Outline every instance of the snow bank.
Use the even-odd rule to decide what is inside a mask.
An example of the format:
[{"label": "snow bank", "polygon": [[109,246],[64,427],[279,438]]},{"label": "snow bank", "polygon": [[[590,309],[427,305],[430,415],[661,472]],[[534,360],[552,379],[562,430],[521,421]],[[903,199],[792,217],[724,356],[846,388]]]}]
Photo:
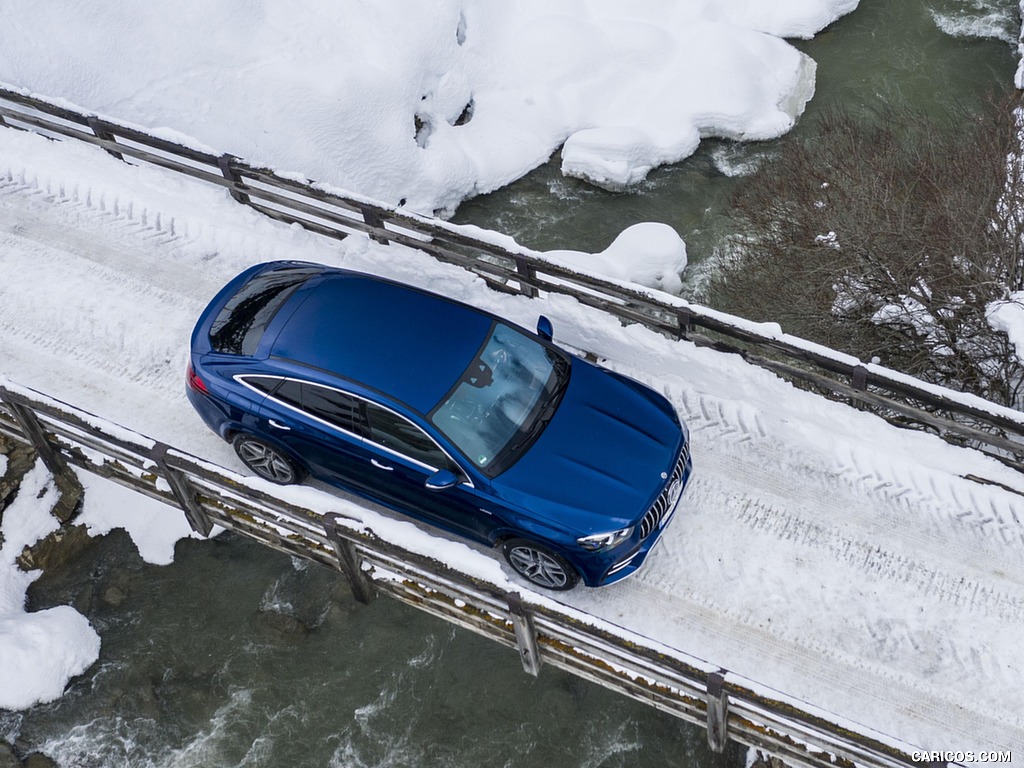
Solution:
[{"label": "snow bank", "polygon": [[856,9],[859,0],[836,0],[830,3],[819,0],[786,0],[782,2],[768,3],[761,0],[708,0],[706,4],[710,18],[744,26],[781,37],[810,38],[837,18]]},{"label": "snow bank", "polygon": [[98,658],[101,640],[85,618],[68,605],[31,613],[24,613],[26,589],[41,572],[25,573],[16,566],[15,559],[23,549],[59,527],[58,522],[49,512],[53,499],[48,475],[42,465],[38,465],[24,477],[17,499],[3,512],[3,546],[0,550],[0,682],[0,709],[20,709],[59,698],[71,677],[84,673]]},{"label": "snow bank", "polygon": [[687,264],[686,245],[673,228],[665,224],[648,222],[634,225],[624,230],[605,251],[595,254],[569,250],[545,251],[544,256],[553,261],[583,272],[599,273],[614,279],[643,285],[670,293],[678,293],[682,286],[681,275]]},{"label": "snow bank", "polygon": [[[573,0],[554,7],[541,0],[520,0],[498,4],[465,4],[458,0],[377,4],[225,0],[213,6],[200,0],[170,0],[156,4],[116,0],[58,0],[44,4],[9,4],[0,27],[0,80],[154,130],[280,169],[298,169],[311,177],[412,210],[451,212],[465,197],[499,188],[547,160],[565,141],[563,172],[614,187],[637,182],[654,166],[687,158],[704,135],[763,140],[788,131],[813,91],[814,64],[778,36],[807,37],[855,7],[858,0],[787,0],[771,4],[753,0],[652,0],[627,6],[600,0]],[[47,56],[39,56],[39,40],[46,40]]]},{"label": "snow bank", "polygon": [[201,538],[191,530],[183,513],[178,509],[167,504],[147,497],[93,474],[80,472],[79,477],[85,490],[82,512],[74,522],[85,524],[90,536],[103,535],[116,528],[122,528],[128,533],[143,559],[151,564],[164,565],[173,563],[175,543],[182,538]]}]

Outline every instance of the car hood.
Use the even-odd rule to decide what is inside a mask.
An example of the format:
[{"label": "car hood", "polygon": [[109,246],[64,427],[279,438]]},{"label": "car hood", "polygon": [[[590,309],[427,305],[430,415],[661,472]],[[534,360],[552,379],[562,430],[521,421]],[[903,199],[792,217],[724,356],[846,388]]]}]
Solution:
[{"label": "car hood", "polygon": [[661,473],[670,474],[682,445],[683,430],[670,403],[662,396],[626,377],[600,369],[581,359],[574,360],[569,384],[558,409],[538,439],[515,464],[492,481],[492,487],[503,498],[578,535],[613,530],[637,523],[666,483]]}]

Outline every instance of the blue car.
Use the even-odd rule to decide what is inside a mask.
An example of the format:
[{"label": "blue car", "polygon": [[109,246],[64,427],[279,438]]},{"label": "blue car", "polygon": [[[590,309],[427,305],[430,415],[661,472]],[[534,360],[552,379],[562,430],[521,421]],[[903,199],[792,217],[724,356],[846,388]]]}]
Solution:
[{"label": "blue car", "polygon": [[456,301],[373,276],[315,264],[291,261],[262,264],[244,271],[223,288],[203,312],[192,335],[186,394],[207,425],[231,444],[242,461],[260,477],[285,485],[311,476],[454,533],[501,549],[510,566],[534,585],[553,590],[612,583],[639,569],[671,518],[692,471],[687,432],[669,401],[648,387],[561,350],[552,343],[551,324],[542,316],[535,333]]}]

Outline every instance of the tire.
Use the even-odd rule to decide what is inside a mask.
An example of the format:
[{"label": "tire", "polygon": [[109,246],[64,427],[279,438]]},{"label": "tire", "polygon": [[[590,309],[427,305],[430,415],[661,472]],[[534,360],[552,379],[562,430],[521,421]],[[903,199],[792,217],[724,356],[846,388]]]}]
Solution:
[{"label": "tire", "polygon": [[279,485],[288,485],[300,482],[304,472],[290,457],[274,446],[256,437],[245,434],[238,434],[232,442],[234,450],[243,463],[256,474],[262,478]]},{"label": "tire", "polygon": [[558,591],[570,590],[578,583],[580,576],[574,567],[562,556],[545,546],[529,540],[520,538],[513,538],[502,543],[502,550],[504,557],[513,570],[534,585],[546,589]]}]

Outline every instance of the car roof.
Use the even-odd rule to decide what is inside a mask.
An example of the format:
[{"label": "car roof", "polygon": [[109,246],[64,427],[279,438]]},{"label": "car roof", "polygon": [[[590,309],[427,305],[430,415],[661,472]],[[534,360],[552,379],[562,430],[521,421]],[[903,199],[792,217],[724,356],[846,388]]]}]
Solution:
[{"label": "car roof", "polygon": [[269,354],[322,369],[379,391],[422,413],[428,413],[454,385],[481,347],[494,318],[468,306],[403,285],[365,275],[340,271],[328,271],[299,291],[281,311],[288,318],[273,343]]}]

